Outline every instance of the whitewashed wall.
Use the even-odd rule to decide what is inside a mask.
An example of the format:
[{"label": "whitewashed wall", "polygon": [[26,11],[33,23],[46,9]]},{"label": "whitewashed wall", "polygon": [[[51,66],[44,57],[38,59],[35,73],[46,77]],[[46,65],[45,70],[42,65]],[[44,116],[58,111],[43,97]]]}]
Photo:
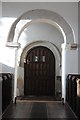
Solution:
[{"label": "whitewashed wall", "polygon": [[45,2],[43,3],[39,2],[41,3],[36,2],[38,3],[25,3],[21,2],[23,3],[15,2],[17,3],[13,2],[15,3],[4,2],[3,4],[2,2],[2,12],[3,16],[15,17],[19,17],[20,15],[26,11],[33,9],[46,9],[54,11],[61,15],[71,26],[74,32],[75,37],[75,41],[79,42],[78,41],[78,3],[71,3],[73,2],[69,3],[68,2],[58,3],[60,2],[56,3],[57,2],[49,3],[50,2],[46,3]]},{"label": "whitewashed wall", "polygon": [[80,1],[78,4],[78,42],[79,46],[78,51],[78,72],[80,75]]},{"label": "whitewashed wall", "polygon": [[77,71],[78,67],[76,63],[76,56],[78,56],[78,50],[67,50],[66,55],[67,53],[66,60],[68,65],[66,65],[66,72],[70,74],[74,74],[72,73],[77,74]]},{"label": "whitewashed wall", "polygon": [[[40,40],[38,41],[42,40],[49,41],[56,45],[59,49],[61,52],[61,45],[64,41],[62,34],[57,28],[49,24],[45,23],[37,23],[30,25],[26,30],[25,28],[25,33],[24,31],[19,40],[19,42],[23,43],[21,45],[21,46],[24,45],[25,47],[25,44],[30,42],[31,41],[35,41]],[[25,36],[25,40],[23,39]]]},{"label": "whitewashed wall", "polygon": [[8,3],[4,2],[2,5],[3,7],[2,12],[3,16],[10,17],[18,17],[25,12],[30,10],[39,9],[45,9],[53,11],[57,13],[63,17],[68,23],[70,25],[74,32],[75,37],[75,41],[79,42],[78,41],[78,3],[76,2],[57,2],[59,3],[55,2],[52,3],[48,2],[49,3],[45,2],[38,2],[40,3],[36,2],[26,3],[22,2],[22,3],[17,2],[15,3],[16,2],[12,3]]},{"label": "whitewashed wall", "polygon": [[[8,66],[9,67],[14,67],[15,63],[15,49],[6,47],[7,38],[9,30],[11,26],[15,19],[16,18],[1,18],[0,23],[0,63],[2,63],[4,65],[4,64]],[[4,71],[4,66],[3,67],[3,73]],[[1,69],[0,71],[1,73]]]},{"label": "whitewashed wall", "polygon": [[[5,17],[9,17],[16,18],[18,17],[26,11],[37,9],[45,9],[53,11],[57,13],[63,17],[68,23],[71,27],[74,33],[74,41],[78,43],[78,3],[67,3],[69,2],[65,3],[40,3],[42,2],[38,3],[8,3],[4,2],[6,3],[2,3],[2,16]],[[40,24],[39,28],[40,26],[41,28],[38,30],[37,27],[38,29],[37,25],[34,31],[34,25],[33,25],[29,27],[32,27],[27,29],[26,38],[27,41],[32,40],[34,41],[36,39],[45,39],[45,40],[47,39],[53,42],[54,44],[53,38],[55,39],[57,46],[59,42],[60,41],[58,40],[63,41],[63,39],[60,33],[57,33],[59,32],[55,30],[51,30],[55,28],[50,27],[49,32],[46,30],[48,30],[48,26],[45,26],[45,33],[44,31],[44,27],[43,29]],[[76,51],[68,53],[67,54],[67,66],[66,70],[67,68],[67,73],[78,73],[78,52],[76,49]],[[15,55],[11,55],[14,56],[13,59],[8,57],[7,60],[7,64],[9,64],[9,61],[13,60],[14,63],[15,57],[14,59]],[[23,75],[23,70],[24,69],[20,68],[18,70],[18,77],[21,72],[20,72],[21,70]],[[7,34],[6,34],[4,41],[6,42]],[[50,30],[54,31],[54,35],[53,33],[52,35]],[[41,32],[46,34],[42,34],[42,35],[41,37]],[[37,35],[33,32],[36,31]],[[72,63],[71,66],[70,68],[70,63]],[[9,51],[10,49],[9,47],[9,49],[7,48]],[[21,93],[23,92],[21,91],[20,91]],[[47,34],[48,36],[45,35]],[[60,48],[60,43],[59,46]],[[74,63],[75,60],[75,65]],[[24,78],[19,78],[22,79]],[[56,33],[56,37],[55,35]],[[66,28],[67,30],[67,27]],[[9,31],[9,28],[8,29]],[[6,51],[5,52],[6,54]],[[5,61],[4,62],[5,64]],[[11,67],[11,64],[10,65]]]},{"label": "whitewashed wall", "polygon": [[[0,120],[1,120],[2,110],[2,80],[0,76]],[[2,5],[0,1],[0,20],[2,16]],[[2,64],[0,64],[0,72],[2,69]],[[0,24],[1,24],[1,23],[0,22]],[[0,39],[1,39],[1,38],[0,37]],[[1,51],[0,50],[0,52],[1,52]]]},{"label": "whitewashed wall", "polygon": [[[23,13],[26,11],[36,9],[47,9],[55,12],[62,16],[68,23],[71,27],[74,33],[74,36],[75,42],[79,43],[78,42],[78,3],[74,2],[76,3],[71,2],[71,3],[66,2],[60,3],[58,2],[57,4],[56,2],[50,3],[49,2],[47,3],[45,2],[43,3],[39,2],[41,3],[36,2],[38,3],[34,2],[36,3],[21,3],[15,2],[17,3],[13,2],[15,3],[8,3],[4,2],[3,4],[2,2],[2,13],[3,17],[18,17]],[[74,65],[78,67],[78,55],[78,54],[75,55],[76,56],[75,58],[76,64]],[[78,68],[76,70],[77,74],[78,72]],[[72,63],[73,65],[75,64],[73,63]],[[76,52],[78,53],[78,51]],[[67,30],[67,27],[66,28]]]}]

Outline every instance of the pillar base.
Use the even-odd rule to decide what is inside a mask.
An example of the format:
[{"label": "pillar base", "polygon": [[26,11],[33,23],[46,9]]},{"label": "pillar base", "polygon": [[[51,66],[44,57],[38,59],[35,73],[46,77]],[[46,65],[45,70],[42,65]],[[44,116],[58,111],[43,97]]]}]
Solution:
[{"label": "pillar base", "polygon": [[62,103],[64,106],[64,98],[62,98]]},{"label": "pillar base", "polygon": [[17,97],[13,98],[13,103],[16,104],[16,98]]},{"label": "pillar base", "polygon": [[16,96],[15,98],[15,105],[16,103]]}]

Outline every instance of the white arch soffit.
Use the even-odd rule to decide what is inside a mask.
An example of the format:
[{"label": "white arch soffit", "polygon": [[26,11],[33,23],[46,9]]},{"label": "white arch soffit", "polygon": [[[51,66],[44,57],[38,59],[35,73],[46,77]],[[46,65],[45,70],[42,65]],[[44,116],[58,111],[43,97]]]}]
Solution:
[{"label": "white arch soffit", "polygon": [[[73,37],[74,32],[71,26],[69,26],[71,25],[67,23],[66,20],[57,13],[53,11],[45,9],[33,9],[35,10],[30,10],[24,13],[19,17],[18,17],[12,25],[9,31],[7,42],[8,47],[10,43],[11,46],[11,42],[13,45],[13,41],[15,34],[15,30],[17,25],[20,21],[20,20],[24,19],[28,20],[26,19],[30,20],[38,18],[44,18],[44,17],[53,21],[57,21],[55,22],[60,24],[60,26],[64,26],[61,28],[63,28],[67,36],[68,32],[67,30],[66,32],[66,27],[67,26],[61,25],[65,23],[67,25],[68,29],[70,32],[68,33],[71,33],[73,38],[71,39],[74,39],[73,42],[75,42],[74,36],[75,38],[75,34]],[[36,13],[36,18],[35,16]],[[45,14],[46,13],[48,14]]]},{"label": "white arch soffit", "polygon": [[[52,43],[48,41],[39,40],[41,41],[36,41],[28,43],[24,48],[22,51],[20,59],[20,64],[21,66],[21,62],[25,62],[22,60],[25,59],[25,57],[27,53],[27,51],[34,47],[39,46],[39,45],[44,46],[51,50],[53,53],[55,57],[55,59],[57,55],[59,59],[59,64],[61,64],[61,54],[59,50],[56,45],[55,45]],[[51,47],[50,48],[50,46],[51,46]],[[22,59],[22,58],[23,58],[24,59]],[[58,62],[57,63],[58,65]]]},{"label": "white arch soffit", "polygon": [[66,35],[64,31],[61,27],[60,25],[53,21],[49,19],[34,19],[36,20],[32,20],[24,25],[20,31],[18,35],[17,41],[17,43],[21,34],[24,30],[25,29],[31,25],[31,24],[38,23],[47,23],[52,25],[56,27],[62,34],[64,39],[64,43],[66,44],[67,43],[66,39]]}]

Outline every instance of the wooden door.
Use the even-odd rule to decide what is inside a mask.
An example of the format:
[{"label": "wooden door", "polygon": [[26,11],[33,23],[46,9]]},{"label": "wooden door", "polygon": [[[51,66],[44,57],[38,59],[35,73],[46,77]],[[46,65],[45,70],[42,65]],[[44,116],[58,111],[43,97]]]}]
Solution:
[{"label": "wooden door", "polygon": [[45,96],[54,96],[55,94],[55,58],[53,54],[49,49],[45,47],[39,46],[40,47],[35,47],[28,51],[30,52],[27,53],[26,62],[25,64],[24,62],[24,95]]}]

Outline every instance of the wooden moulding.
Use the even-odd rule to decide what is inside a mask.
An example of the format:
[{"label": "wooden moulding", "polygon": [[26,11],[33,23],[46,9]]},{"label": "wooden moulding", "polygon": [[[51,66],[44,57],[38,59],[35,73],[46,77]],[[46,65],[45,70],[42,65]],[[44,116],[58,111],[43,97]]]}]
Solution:
[{"label": "wooden moulding", "polygon": [[77,49],[77,47],[78,47],[76,43],[72,43],[74,44],[71,44],[71,49]]}]

